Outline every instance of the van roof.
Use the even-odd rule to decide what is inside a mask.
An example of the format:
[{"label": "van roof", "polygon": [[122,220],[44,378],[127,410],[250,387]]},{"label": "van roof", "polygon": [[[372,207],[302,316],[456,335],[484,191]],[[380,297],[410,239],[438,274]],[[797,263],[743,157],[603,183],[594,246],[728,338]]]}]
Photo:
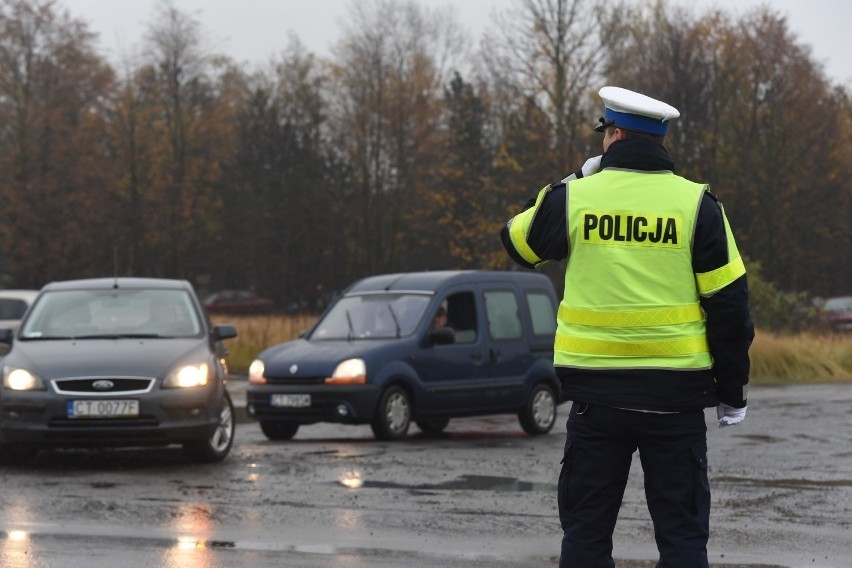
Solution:
[{"label": "van roof", "polygon": [[477,270],[452,270],[448,271],[431,271],[387,274],[367,277],[355,282],[343,294],[383,291],[410,291],[433,292],[448,285],[473,283],[513,281],[552,288],[552,285],[546,275],[529,271],[499,271]]}]

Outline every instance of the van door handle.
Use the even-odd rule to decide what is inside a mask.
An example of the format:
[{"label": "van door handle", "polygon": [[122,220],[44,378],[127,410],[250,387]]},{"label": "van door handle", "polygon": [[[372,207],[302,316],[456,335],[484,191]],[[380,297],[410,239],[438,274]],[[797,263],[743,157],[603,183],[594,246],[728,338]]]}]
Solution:
[{"label": "van door handle", "polygon": [[474,349],[471,353],[471,358],[474,359],[482,359],[483,355],[482,356],[482,351],[479,349]]},{"label": "van door handle", "polygon": [[493,362],[497,362],[498,358],[499,358],[500,352],[498,349],[491,348],[489,351],[490,360]]}]

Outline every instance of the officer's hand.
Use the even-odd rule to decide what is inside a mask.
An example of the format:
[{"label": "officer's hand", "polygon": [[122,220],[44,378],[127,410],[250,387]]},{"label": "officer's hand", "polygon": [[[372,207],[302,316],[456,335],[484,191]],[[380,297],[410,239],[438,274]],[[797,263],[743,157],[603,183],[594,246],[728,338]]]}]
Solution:
[{"label": "officer's hand", "polygon": [[721,402],[716,408],[717,412],[717,416],[720,428],[737,424],[743,421],[746,415],[747,406],[742,408],[738,408],[732,407]]},{"label": "officer's hand", "polygon": [[584,164],[581,169],[583,177],[587,177],[596,173],[600,171],[600,166],[602,157],[603,156],[599,155],[594,157],[587,160]]},{"label": "officer's hand", "polygon": [[585,162],[581,169],[573,173],[561,180],[564,183],[592,175],[596,173],[600,170],[600,165],[602,156],[599,155],[589,159]]}]

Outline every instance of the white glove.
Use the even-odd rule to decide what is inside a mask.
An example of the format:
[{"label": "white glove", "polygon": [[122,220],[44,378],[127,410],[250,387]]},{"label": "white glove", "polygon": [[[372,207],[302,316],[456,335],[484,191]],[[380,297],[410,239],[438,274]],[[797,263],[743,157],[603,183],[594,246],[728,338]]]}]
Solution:
[{"label": "white glove", "polygon": [[587,177],[596,173],[600,171],[600,167],[602,156],[603,155],[599,155],[588,159],[584,164],[581,169],[583,177]]},{"label": "white glove", "polygon": [[747,406],[742,408],[734,408],[721,402],[716,408],[717,412],[717,416],[720,428],[737,424],[743,421],[746,415]]},{"label": "white glove", "polygon": [[599,155],[587,160],[579,171],[573,173],[563,179],[562,182],[565,183],[572,181],[581,177],[587,177],[600,171],[601,155]]}]

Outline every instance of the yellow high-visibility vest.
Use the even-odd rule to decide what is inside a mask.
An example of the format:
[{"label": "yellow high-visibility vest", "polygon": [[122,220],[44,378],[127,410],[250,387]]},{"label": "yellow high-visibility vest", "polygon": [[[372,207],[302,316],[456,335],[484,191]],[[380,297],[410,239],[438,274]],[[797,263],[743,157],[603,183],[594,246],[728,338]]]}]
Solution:
[{"label": "yellow high-visibility vest", "polygon": [[729,263],[707,274],[694,274],[692,266],[692,243],[698,211],[707,186],[689,181],[670,172],[639,172],[607,168],[598,174],[569,183],[567,194],[567,228],[570,252],[566,273],[564,295],[558,311],[554,361],[557,366],[600,369],[609,368],[707,369],[712,366],[706,335],[704,316],[699,304],[699,295],[709,296],[743,275],[745,270],[726,219]]}]

